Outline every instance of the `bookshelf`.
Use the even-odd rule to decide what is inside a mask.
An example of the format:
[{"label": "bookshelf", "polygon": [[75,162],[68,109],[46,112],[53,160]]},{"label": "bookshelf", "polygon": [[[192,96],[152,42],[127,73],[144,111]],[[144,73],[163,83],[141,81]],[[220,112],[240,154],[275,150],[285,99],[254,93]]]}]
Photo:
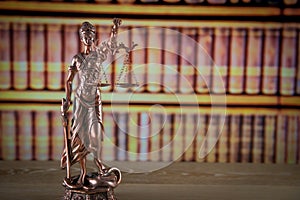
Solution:
[{"label": "bookshelf", "polygon": [[[283,1],[275,5],[242,4],[212,4],[208,1],[204,4],[191,4],[184,0],[174,5],[165,2],[145,4],[140,1],[129,4],[113,1],[109,3],[85,2],[0,1],[0,34],[4,41],[0,49],[0,63],[1,67],[0,94],[0,159],[6,160],[39,159],[44,160],[59,159],[59,150],[63,144],[60,132],[59,111],[60,101],[65,95],[63,90],[67,67],[72,56],[81,49],[77,31],[81,23],[87,20],[96,25],[100,40],[110,34],[111,17],[121,17],[124,21],[124,31],[140,27],[147,27],[144,31],[130,33],[132,40],[145,41],[146,48],[154,37],[156,46],[163,46],[178,41],[175,52],[185,52],[184,45],[188,44],[191,53],[194,47],[199,54],[185,54],[195,59],[195,64],[205,66],[199,70],[208,81],[207,88],[202,88],[202,79],[199,73],[187,67],[191,64],[178,57],[175,63],[166,63],[171,57],[165,51],[157,52],[146,49],[132,57],[140,63],[158,62],[161,69],[140,71],[136,75],[139,80],[153,80],[162,85],[175,79],[179,82],[171,85],[176,92],[170,93],[164,88],[151,88],[147,86],[132,94],[112,89],[103,89],[104,118],[113,119],[112,113],[116,111],[124,127],[139,136],[141,130],[130,124],[124,123],[132,120],[142,124],[147,122],[147,112],[159,125],[165,114],[167,127],[162,127],[163,132],[169,134],[167,139],[162,135],[147,142],[125,137],[117,131],[116,124],[107,122],[108,132],[116,140],[123,141],[122,148],[132,151],[144,151],[160,147],[175,134],[174,130],[180,129],[178,137],[186,141],[195,139],[185,153],[178,149],[168,149],[166,153],[152,158],[139,158],[123,152],[109,152],[109,160],[129,160],[170,161],[167,155],[184,153],[183,157],[174,160],[204,162],[300,163],[300,67],[300,46],[299,1],[292,7]],[[204,47],[220,69],[220,73],[226,84],[225,93],[220,90],[215,74],[215,67],[208,70],[204,68],[213,63],[200,55],[198,47],[176,35],[170,40],[168,31],[156,32],[150,27],[169,28],[188,35]],[[165,71],[163,64],[173,65],[181,78]],[[200,146],[208,156],[201,159],[197,157]],[[116,63],[107,73],[114,75],[118,72]],[[183,133],[194,132],[193,128],[199,131],[194,137]],[[210,147],[219,136],[219,141],[214,149]],[[176,120],[183,120],[183,125],[173,124]],[[222,129],[222,135],[215,135],[216,130]],[[39,137],[37,129],[44,129]],[[197,128],[197,122],[206,124]],[[147,131],[154,130],[153,123]],[[213,137],[206,140],[202,140],[208,135]],[[206,133],[211,123],[213,128]],[[182,147],[183,143],[173,145]],[[67,41],[69,36],[74,42]],[[138,58],[144,55],[146,60]],[[109,148],[109,141],[104,144]],[[25,149],[28,154],[19,150]],[[39,48],[32,48],[35,44]],[[132,140],[132,144],[125,143]],[[19,143],[24,139],[24,144]]]}]

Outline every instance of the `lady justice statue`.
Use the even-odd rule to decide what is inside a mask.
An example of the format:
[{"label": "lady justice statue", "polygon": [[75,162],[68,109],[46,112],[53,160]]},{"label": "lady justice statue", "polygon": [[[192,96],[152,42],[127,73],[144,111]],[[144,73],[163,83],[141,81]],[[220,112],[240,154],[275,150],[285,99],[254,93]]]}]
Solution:
[{"label": "lady justice statue", "polygon": [[[101,143],[103,139],[102,107],[100,95],[101,77],[105,73],[102,64],[106,59],[108,54],[117,54],[119,49],[124,49],[127,53],[132,50],[135,46],[131,47],[126,47],[123,43],[117,44],[117,38],[118,28],[121,24],[121,19],[114,19],[110,38],[106,41],[102,42],[99,46],[95,46],[96,34],[95,27],[87,21],[83,23],[79,31],[80,39],[84,46],[84,51],[75,55],[72,60],[72,62],[68,69],[68,75],[65,87],[66,97],[62,101],[61,111],[62,115],[64,130],[64,144],[65,148],[61,160],[61,167],[66,170],[66,176],[62,184],[66,187],[66,192],[65,199],[115,199],[113,192],[113,188],[117,187],[121,181],[121,172],[116,168],[105,168],[101,160]],[[67,112],[71,104],[72,82],[77,73],[80,81],[78,88],[74,91],[73,114],[70,132],[68,126]],[[86,157],[90,152],[99,171],[91,173],[87,173],[86,164]],[[79,161],[81,171],[79,175],[71,177],[71,172],[70,167]]]}]

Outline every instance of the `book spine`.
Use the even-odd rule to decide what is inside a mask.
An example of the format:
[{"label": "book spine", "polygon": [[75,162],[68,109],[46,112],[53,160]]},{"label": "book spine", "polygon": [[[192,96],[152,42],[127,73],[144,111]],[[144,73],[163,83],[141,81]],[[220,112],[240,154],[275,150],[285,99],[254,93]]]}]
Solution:
[{"label": "book spine", "polygon": [[282,114],[278,116],[277,117],[277,126],[276,131],[277,129],[276,136],[276,158],[275,162],[278,163],[285,163],[286,159],[286,145],[287,129],[287,116]]},{"label": "book spine", "polygon": [[163,37],[164,37],[162,28],[149,28],[147,33],[148,37],[147,42],[147,53],[146,60],[147,66],[146,64],[147,70],[147,91],[152,92],[159,92],[162,90],[163,82],[162,76],[163,64],[162,66],[163,60]]},{"label": "book spine", "polygon": [[115,161],[116,159],[116,150],[117,152],[116,143],[116,125],[115,127],[116,120],[114,116],[115,115],[110,112],[103,112],[103,118],[104,130],[104,134],[102,152],[101,156],[102,155],[101,159],[105,162],[106,161]]},{"label": "book spine", "polygon": [[253,116],[248,115],[244,115],[243,117],[242,126],[241,145],[241,162],[247,163],[252,161],[251,152],[252,135],[253,131]]},{"label": "book spine", "polygon": [[17,136],[16,133],[16,125],[17,127],[16,121],[16,117],[15,112],[11,111],[1,111],[1,143],[2,159],[5,160],[15,160],[17,156],[15,155],[17,154],[16,147],[17,146],[16,141]]},{"label": "book spine", "polygon": [[0,72],[0,78],[1,76],[0,83],[0,89],[10,89],[12,85],[11,86],[12,81],[11,66],[11,45],[10,45],[12,41],[11,42],[10,28],[10,24],[6,22],[0,22],[0,37],[2,41],[1,40],[0,51],[0,67],[1,65]]},{"label": "book spine", "polygon": [[23,23],[14,23],[13,26],[13,35],[12,39],[13,57],[13,85],[14,89],[21,90],[27,89],[29,80],[28,73],[28,54],[27,49],[28,51],[27,28],[27,24]]},{"label": "book spine", "polygon": [[178,113],[174,114],[173,130],[172,145],[173,145],[172,150],[172,161],[180,161],[182,160],[185,148],[184,145],[184,136],[185,134],[184,129],[184,125],[186,122],[186,115],[181,113]]},{"label": "book spine", "polygon": [[218,147],[217,143],[219,131],[218,133],[218,121],[218,115],[211,115],[209,121],[208,121],[209,123],[207,128],[208,128],[207,130],[205,142],[206,142],[206,155],[207,153],[206,161],[210,163],[213,163],[217,161],[218,157],[217,153],[218,151]]},{"label": "book spine", "polygon": [[246,30],[241,28],[237,28],[232,30],[231,37],[231,45],[230,60],[230,64],[229,85],[229,93],[236,94],[240,94],[244,92],[244,74],[246,49]]},{"label": "book spine", "polygon": [[267,28],[269,29],[265,29],[264,51],[263,53],[264,57],[263,64],[263,81],[262,90],[263,94],[276,94],[278,91],[278,79],[279,57],[279,41],[280,33],[279,29],[273,28]]},{"label": "book spine", "polygon": [[35,153],[34,151],[35,156],[34,159],[39,160],[49,160],[49,116],[47,111],[36,111],[35,115],[34,126],[35,131],[34,129],[35,135],[34,134],[35,143],[34,141]]},{"label": "book spine", "polygon": [[[125,51],[120,51],[120,53],[117,53],[114,57],[114,67],[115,75],[116,81],[115,79],[115,84],[122,84],[130,83],[132,81],[128,79],[132,76],[128,76],[129,69],[128,68],[126,69],[124,65],[124,62],[126,55]],[[121,26],[118,31],[118,42],[122,43],[126,46],[130,46],[130,44],[131,38],[130,40],[131,34],[129,30],[128,31],[129,27],[127,26]],[[114,90],[116,92],[118,92],[123,93],[128,91],[130,89],[127,87],[120,87],[116,85],[115,85]],[[130,61],[132,58],[131,54],[129,57]]]},{"label": "book spine", "polygon": [[150,136],[150,119],[147,112],[143,112],[141,114],[140,112],[139,119],[139,139],[138,144],[139,142],[139,160],[142,161],[148,161],[149,159],[149,154],[150,144],[149,140]]},{"label": "book spine", "polygon": [[133,83],[137,82],[140,85],[133,90],[136,92],[141,92],[145,91],[146,87],[146,77],[147,79],[146,72],[146,55],[147,57],[146,45],[147,39],[146,41],[147,33],[145,28],[138,27],[131,30],[131,42],[138,45],[132,52],[132,65],[131,74]]},{"label": "book spine", "polygon": [[180,35],[178,31],[179,30],[173,29],[164,29],[164,52],[163,50],[164,56],[164,60],[163,65],[164,63],[163,72],[163,91],[166,93],[174,93],[178,92],[179,86],[179,68],[180,42]]},{"label": "book spine", "polygon": [[282,40],[281,58],[280,77],[280,94],[283,95],[293,95],[295,92],[295,88],[296,68],[296,62],[297,57],[296,55],[297,49],[296,44],[297,46],[297,31],[295,27],[286,27],[283,29]]},{"label": "book spine", "polygon": [[124,161],[128,159],[127,153],[128,149],[127,145],[128,143],[128,135],[127,137],[128,131],[128,114],[126,113],[119,113],[116,115],[117,119],[117,160],[120,161]]},{"label": "book spine", "polygon": [[52,111],[50,114],[50,122],[49,127],[50,125],[51,139],[49,142],[50,142],[51,152],[50,159],[53,160],[59,160],[63,151],[64,146],[63,148],[64,143],[63,138],[63,128],[61,120],[61,113],[58,111]]},{"label": "book spine", "polygon": [[63,83],[62,74],[63,69],[66,69],[63,67],[62,69],[62,33],[62,29],[61,25],[55,24],[48,24],[47,27],[47,40],[46,44],[47,52],[47,89],[54,90],[59,90],[63,88],[65,84]]},{"label": "book spine", "polygon": [[[300,93],[300,30],[299,32],[300,28],[300,24],[298,27],[297,41],[298,39],[297,45],[298,43],[297,49],[297,53],[298,51],[296,58],[297,56],[297,66],[296,81],[296,94],[299,95]],[[300,5],[300,0],[299,3]]]},{"label": "book spine", "polygon": [[197,54],[196,56],[197,49],[196,36],[197,32],[195,28],[182,28],[182,31],[180,35],[181,39],[180,38],[181,43],[180,48],[180,66],[179,71],[180,69],[179,84],[179,89],[181,93],[190,93],[194,92],[195,84],[195,73],[197,69],[196,68],[196,62]]},{"label": "book spine", "polygon": [[275,134],[276,128],[275,130],[276,124],[276,117],[271,115],[267,115],[265,118],[265,122],[264,125],[265,129],[264,144],[264,163],[274,163],[275,159]]},{"label": "book spine", "polygon": [[[115,72],[113,71],[113,67],[112,63],[113,63],[114,56],[110,54],[107,55],[107,60],[104,61],[102,65],[103,68],[101,69],[103,70],[101,76],[101,83],[107,83],[111,84],[115,82]],[[98,25],[97,28],[98,41],[98,45],[106,41],[110,38],[111,28],[110,26]],[[102,87],[101,86],[101,91],[104,92],[111,92],[112,90],[112,85],[108,85],[110,86]]]},{"label": "book spine", "polygon": [[229,116],[225,116],[225,119],[222,130],[221,129],[220,137],[218,141],[218,162],[225,163],[229,162]]},{"label": "book spine", "polygon": [[213,71],[213,80],[212,85],[213,83],[212,89],[213,93],[224,93],[228,91],[228,70],[229,60],[230,42],[229,38],[230,30],[227,28],[221,28],[221,27],[215,29],[214,50],[214,54],[213,58],[215,63],[214,62]]},{"label": "book spine", "polygon": [[240,162],[241,161],[240,157],[241,143],[241,138],[240,136],[242,131],[241,127],[242,122],[241,117],[240,115],[231,115],[230,128],[230,139],[229,137],[230,143],[230,160],[228,160],[232,163]]},{"label": "book spine", "polygon": [[161,152],[162,148],[162,140],[163,136],[162,127],[162,117],[161,113],[150,112],[150,117],[151,121],[150,126],[150,131],[151,135],[150,140],[150,155],[149,160],[156,162],[160,161],[162,160],[162,156]]},{"label": "book spine", "polygon": [[172,140],[172,121],[174,116],[171,114],[167,114],[169,115],[164,116],[163,123],[162,134],[162,161],[164,162],[168,162],[172,161],[172,148],[173,148],[171,144]]},{"label": "book spine", "polygon": [[198,128],[196,129],[198,133],[197,134],[195,142],[195,147],[196,161],[199,162],[203,162],[206,155],[207,155],[205,151],[206,151],[205,147],[205,143],[204,141],[207,130],[208,116],[204,114],[199,114],[196,120],[197,121],[196,124]]},{"label": "book spine", "polygon": [[131,112],[129,113],[128,126],[128,136],[127,134],[128,140],[128,153],[127,151],[129,161],[137,161],[140,154],[140,150],[139,145],[140,134],[138,133],[142,133],[139,131],[140,123],[139,125],[139,120],[141,113]]},{"label": "book spine", "polygon": [[[211,92],[212,86],[212,74],[214,65],[213,64],[213,30],[210,28],[202,27],[198,29],[198,37],[197,42],[198,40],[197,53],[197,57],[196,55],[197,60],[196,91],[199,93],[206,93]],[[218,45],[225,48],[223,42],[226,42],[222,35],[221,34],[221,29],[216,39],[216,45]],[[223,57],[217,57],[220,59],[216,61],[218,61],[220,65],[222,61],[222,59],[227,59]],[[215,54],[216,54],[221,53],[221,49],[217,50],[217,48]],[[218,91],[217,87],[220,85],[216,85],[216,90]]]},{"label": "book spine", "polygon": [[259,28],[255,28],[249,30],[248,38],[247,53],[246,75],[246,93],[249,94],[259,94],[261,91],[261,87],[262,63],[263,37],[263,30]]},{"label": "book spine", "polygon": [[[80,45],[79,36],[79,31],[78,33],[79,28],[77,25],[73,25],[69,24],[63,26],[63,36],[62,40],[63,44],[63,68],[62,73],[63,75],[64,85],[67,78],[68,72],[68,68],[71,64],[73,56],[74,56],[81,51],[80,50],[79,43]],[[78,75],[75,75],[75,77],[73,80],[73,84],[72,88],[75,89],[78,87],[79,81]]]},{"label": "book spine", "polygon": [[264,151],[263,153],[264,145],[264,118],[265,120],[264,116],[260,115],[255,115],[254,118],[253,136],[252,155],[252,162],[255,163],[263,163],[264,161]]},{"label": "book spine", "polygon": [[30,53],[30,81],[29,85],[31,89],[44,89],[46,80],[45,79],[45,65],[46,63],[44,62],[45,58],[45,36],[44,25],[40,24],[31,24],[30,27],[30,47],[29,45]]},{"label": "book spine", "polygon": [[287,163],[290,164],[296,164],[297,162],[297,148],[299,148],[297,144],[298,132],[299,132],[297,129],[297,116],[293,115],[289,115],[291,116],[288,116],[288,126],[287,143]]},{"label": "book spine", "polygon": [[32,129],[33,125],[32,120],[32,112],[30,111],[18,111],[17,113],[18,119],[17,123],[18,127],[18,132],[17,132],[19,139],[18,138],[19,145],[18,143],[19,149],[19,158],[17,159],[24,160],[31,160],[32,158]]},{"label": "book spine", "polygon": [[186,114],[185,117],[186,119],[183,125],[184,127],[184,151],[184,161],[193,161],[197,160],[195,159],[197,155],[195,153],[196,151],[195,146],[196,148],[194,140],[195,141],[197,141],[198,127],[198,126],[195,119],[197,118],[195,114]]}]

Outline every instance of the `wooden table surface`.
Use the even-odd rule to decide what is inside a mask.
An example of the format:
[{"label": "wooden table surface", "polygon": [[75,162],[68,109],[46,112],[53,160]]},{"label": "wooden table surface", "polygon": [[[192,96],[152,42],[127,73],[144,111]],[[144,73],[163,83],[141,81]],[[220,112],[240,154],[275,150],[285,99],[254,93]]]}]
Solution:
[{"label": "wooden table surface", "polygon": [[[174,200],[223,199],[250,199],[288,199],[300,199],[300,165],[260,164],[237,164],[205,163],[175,162],[169,166],[154,172],[144,173],[123,173],[123,179],[121,185],[115,191],[119,200],[135,200],[139,199],[148,200]],[[64,188],[61,183],[66,171],[59,169],[59,161],[0,161],[0,200],[12,199],[47,200],[62,199],[64,192]],[[79,167],[76,165],[72,169],[74,175],[78,174]],[[140,163],[129,163],[136,165],[143,165]],[[91,166],[88,170],[95,170]]]}]

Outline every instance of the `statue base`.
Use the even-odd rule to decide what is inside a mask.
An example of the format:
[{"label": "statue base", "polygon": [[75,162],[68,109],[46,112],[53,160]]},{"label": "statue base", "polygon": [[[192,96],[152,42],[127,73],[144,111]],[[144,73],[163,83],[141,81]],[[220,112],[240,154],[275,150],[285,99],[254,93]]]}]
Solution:
[{"label": "statue base", "polygon": [[66,188],[65,191],[64,200],[117,200],[116,195],[115,197],[113,188],[107,187],[102,187],[104,188],[99,188],[92,191],[87,191],[89,192],[79,190],[75,190]]},{"label": "statue base", "polygon": [[101,175],[97,173],[90,173],[85,176],[84,183],[80,185],[78,183],[79,175],[73,177],[69,179],[65,178],[63,184],[65,191],[64,200],[116,200],[114,193],[114,188],[120,183],[121,179],[121,174],[119,170],[115,168],[110,168],[105,174]]}]

